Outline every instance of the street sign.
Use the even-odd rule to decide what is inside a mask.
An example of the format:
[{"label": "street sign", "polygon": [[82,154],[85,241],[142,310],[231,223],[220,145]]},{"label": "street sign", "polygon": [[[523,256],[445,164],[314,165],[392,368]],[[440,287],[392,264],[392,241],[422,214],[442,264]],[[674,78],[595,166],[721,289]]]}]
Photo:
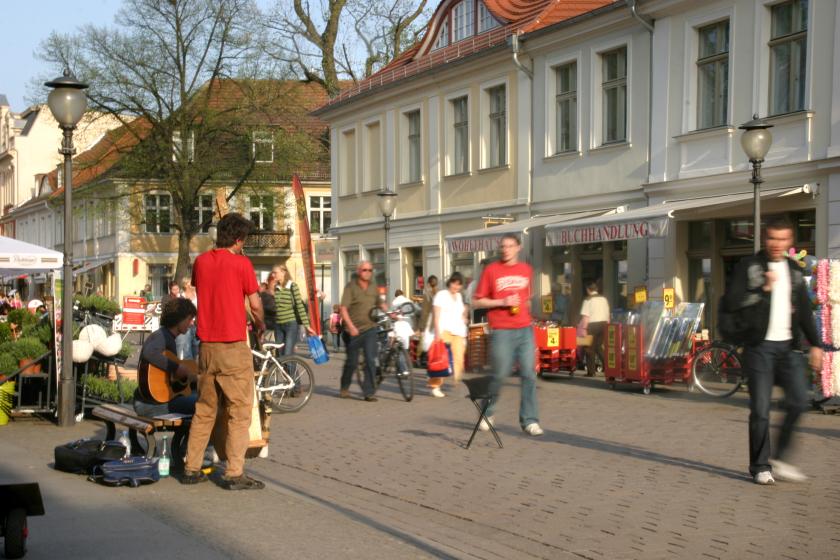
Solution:
[{"label": "street sign", "polygon": [[674,288],[665,288],[663,292],[663,296],[664,306],[667,309],[673,309],[675,305],[675,292]]}]

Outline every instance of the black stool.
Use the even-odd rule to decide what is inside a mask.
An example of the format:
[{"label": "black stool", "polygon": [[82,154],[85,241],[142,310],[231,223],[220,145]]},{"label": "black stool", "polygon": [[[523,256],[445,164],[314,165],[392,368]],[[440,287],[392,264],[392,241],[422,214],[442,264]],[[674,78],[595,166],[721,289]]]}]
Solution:
[{"label": "black stool", "polygon": [[467,387],[469,392],[468,397],[479,411],[479,417],[471,436],[465,448],[469,449],[472,442],[478,430],[482,420],[486,422],[500,448],[504,448],[495,428],[487,418],[486,413],[491,401],[490,387],[494,377],[492,376],[484,376],[462,380]]}]

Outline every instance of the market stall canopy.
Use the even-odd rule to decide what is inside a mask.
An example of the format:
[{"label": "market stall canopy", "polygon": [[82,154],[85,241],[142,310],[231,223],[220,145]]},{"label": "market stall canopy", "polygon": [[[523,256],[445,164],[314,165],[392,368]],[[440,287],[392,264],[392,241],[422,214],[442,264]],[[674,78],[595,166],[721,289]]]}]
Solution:
[{"label": "market stall canopy", "polygon": [[[546,245],[551,246],[559,246],[650,238],[666,237],[671,223],[675,217],[675,213],[700,208],[715,208],[753,200],[752,191],[732,194],[672,201],[613,214],[588,217],[546,226]],[[788,188],[762,191],[761,198],[774,198],[802,193],[803,187]]]},{"label": "market stall canopy", "polygon": [[60,269],[63,263],[63,254],[53,250],[0,235],[0,276],[9,276],[39,272],[43,272]]},{"label": "market stall canopy", "polygon": [[498,247],[502,236],[507,233],[522,234],[527,234],[530,229],[594,216],[602,216],[606,210],[598,210],[534,217],[485,228],[477,229],[446,236],[447,245],[450,253],[486,251],[495,251]]}]

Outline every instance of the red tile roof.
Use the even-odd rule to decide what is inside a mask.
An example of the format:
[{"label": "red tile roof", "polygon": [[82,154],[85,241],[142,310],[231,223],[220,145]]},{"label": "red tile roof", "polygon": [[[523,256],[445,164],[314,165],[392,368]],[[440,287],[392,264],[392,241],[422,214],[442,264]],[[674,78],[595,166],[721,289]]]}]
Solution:
[{"label": "red tile roof", "polygon": [[427,27],[423,38],[413,46],[370,77],[351,87],[342,88],[341,92],[318,109],[316,114],[357,95],[455,61],[506,42],[511,35],[532,32],[562,21],[576,17],[620,0],[484,0],[486,6],[491,13],[504,23],[502,26],[457,42],[440,49],[432,50],[432,34],[436,36],[440,19],[455,2],[454,0],[442,0]]},{"label": "red tile roof", "polygon": [[[268,126],[280,128],[291,133],[305,133],[318,143],[327,135],[328,127],[326,123],[311,115],[310,111],[325,103],[329,98],[321,85],[296,81],[245,81],[219,80],[209,85],[211,96],[208,102],[210,107],[221,109],[236,107],[241,115],[239,122],[246,126]],[[152,127],[147,120],[138,118],[128,124],[116,128],[108,132],[91,148],[74,157],[73,188],[81,187],[101,177],[115,166],[124,154],[132,150],[137,143],[148,135]],[[302,180],[316,181],[321,180],[328,181],[330,177],[330,165],[328,151],[325,144],[322,156],[300,166],[298,172]],[[52,197],[62,193],[64,189],[57,189],[57,170],[53,170],[47,177],[54,191]]]}]

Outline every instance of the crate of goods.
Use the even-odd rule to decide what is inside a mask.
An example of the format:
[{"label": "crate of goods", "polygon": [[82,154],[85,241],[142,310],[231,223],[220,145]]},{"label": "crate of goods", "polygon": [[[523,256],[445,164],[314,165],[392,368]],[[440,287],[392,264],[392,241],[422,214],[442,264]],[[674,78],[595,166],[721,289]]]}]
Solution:
[{"label": "crate of goods", "polygon": [[474,371],[480,370],[487,366],[488,344],[487,326],[486,323],[470,325],[468,334],[467,369]]}]

